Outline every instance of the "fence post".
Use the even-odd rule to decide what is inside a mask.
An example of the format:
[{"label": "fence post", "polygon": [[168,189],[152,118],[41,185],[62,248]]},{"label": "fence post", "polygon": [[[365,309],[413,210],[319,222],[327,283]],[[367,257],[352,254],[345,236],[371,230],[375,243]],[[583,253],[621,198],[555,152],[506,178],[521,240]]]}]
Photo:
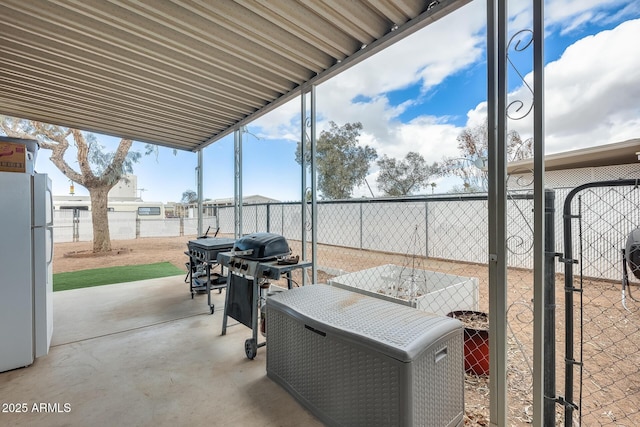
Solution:
[{"label": "fence post", "polygon": [[426,199],[424,203],[425,211],[425,258],[429,258],[429,234],[428,213],[428,203]]},{"label": "fence post", "polygon": [[269,232],[270,232],[270,214],[271,208],[270,210],[271,205],[267,203],[266,208],[266,231]]},{"label": "fence post", "polygon": [[73,209],[73,232],[72,230],[73,236],[72,241],[74,242],[78,242],[79,240],[79,233],[80,217],[79,212],[77,209]]},{"label": "fence post", "polygon": [[363,249],[363,203],[361,200],[359,204],[360,208],[360,240],[360,245],[359,243],[360,249]]},{"label": "fence post", "polygon": [[543,345],[544,361],[543,393],[544,397],[543,410],[543,426],[555,426],[556,381],[555,376],[555,310],[556,306],[555,295],[555,260],[556,256],[555,247],[555,190],[545,189],[545,228],[544,232],[545,240],[544,244],[545,248],[544,295],[544,341]]}]

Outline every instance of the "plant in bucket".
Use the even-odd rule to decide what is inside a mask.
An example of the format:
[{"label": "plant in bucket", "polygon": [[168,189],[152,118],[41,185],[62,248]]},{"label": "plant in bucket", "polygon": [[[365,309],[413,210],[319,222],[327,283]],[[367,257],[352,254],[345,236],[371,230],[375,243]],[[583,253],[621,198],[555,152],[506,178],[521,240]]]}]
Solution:
[{"label": "plant in bucket", "polygon": [[465,372],[477,375],[489,375],[489,328],[488,315],[483,312],[463,310],[448,313],[447,316],[452,317],[462,322],[464,326],[464,356]]}]

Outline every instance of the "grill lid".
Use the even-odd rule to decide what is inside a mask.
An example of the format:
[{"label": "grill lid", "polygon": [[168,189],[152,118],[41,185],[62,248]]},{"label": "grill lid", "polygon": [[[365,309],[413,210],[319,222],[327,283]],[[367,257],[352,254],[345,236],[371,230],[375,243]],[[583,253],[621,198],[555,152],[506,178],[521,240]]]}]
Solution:
[{"label": "grill lid", "polygon": [[253,233],[236,240],[232,252],[232,256],[239,257],[246,259],[262,261],[269,260],[288,255],[292,252],[285,238],[281,235],[270,233]]}]

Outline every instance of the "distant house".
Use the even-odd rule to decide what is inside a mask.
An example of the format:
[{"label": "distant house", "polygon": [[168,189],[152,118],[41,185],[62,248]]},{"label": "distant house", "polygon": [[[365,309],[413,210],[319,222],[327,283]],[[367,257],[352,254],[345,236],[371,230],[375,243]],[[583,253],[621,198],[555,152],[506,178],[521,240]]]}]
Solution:
[{"label": "distant house", "polygon": [[[640,139],[632,139],[627,141],[553,154],[545,156],[545,185],[550,188],[572,188],[590,182],[624,179],[640,179]],[[510,190],[533,188],[533,158],[514,162],[507,164],[508,181],[507,185]]]},{"label": "distant house", "polygon": [[[116,184],[110,191],[108,195],[108,210],[114,212],[136,212],[137,217],[141,219],[157,219],[165,217],[165,210],[162,202],[147,202],[142,200],[142,198],[137,196],[137,192],[141,190],[137,186],[137,177],[134,175],[127,175]],[[91,201],[89,196],[78,196],[74,194],[67,195],[53,195],[54,210],[73,210],[76,217],[78,211],[87,211],[91,210]]]},{"label": "distant house", "polygon": [[[222,207],[234,206],[234,197],[229,198],[209,199],[203,201],[203,212],[204,216],[216,216],[217,212],[217,208]],[[178,203],[166,204],[166,210],[173,212],[173,211],[181,213],[177,215],[185,216],[191,218],[195,217],[195,213],[197,212],[197,204],[190,204],[185,207]],[[243,204],[246,205],[276,203],[281,202],[279,200],[259,195],[243,196]]]},{"label": "distant house", "polygon": [[[243,196],[243,204],[254,204],[277,203],[281,201],[267,197],[259,195],[251,195],[249,196]],[[204,202],[206,205],[225,206],[234,206],[234,198],[223,198],[219,199],[208,200]]]}]

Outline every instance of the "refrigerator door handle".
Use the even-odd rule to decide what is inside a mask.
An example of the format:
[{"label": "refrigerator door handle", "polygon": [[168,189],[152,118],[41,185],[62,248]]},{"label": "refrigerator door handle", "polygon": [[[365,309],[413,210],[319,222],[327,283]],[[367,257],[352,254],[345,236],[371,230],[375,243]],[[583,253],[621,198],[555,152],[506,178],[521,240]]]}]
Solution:
[{"label": "refrigerator door handle", "polygon": [[[49,200],[49,211],[48,213],[49,217],[49,221],[46,222],[46,226],[49,227],[53,227],[53,211],[54,207],[52,189],[48,186],[47,185],[46,193],[48,194]],[[53,244],[53,234],[51,231],[51,234],[52,242]]]},{"label": "refrigerator door handle", "polygon": [[50,241],[49,248],[49,253],[47,257],[47,261],[46,261],[48,265],[52,263],[54,250],[53,247],[53,228],[51,227],[47,227],[47,229],[46,229],[49,234],[50,238],[49,243]]}]

